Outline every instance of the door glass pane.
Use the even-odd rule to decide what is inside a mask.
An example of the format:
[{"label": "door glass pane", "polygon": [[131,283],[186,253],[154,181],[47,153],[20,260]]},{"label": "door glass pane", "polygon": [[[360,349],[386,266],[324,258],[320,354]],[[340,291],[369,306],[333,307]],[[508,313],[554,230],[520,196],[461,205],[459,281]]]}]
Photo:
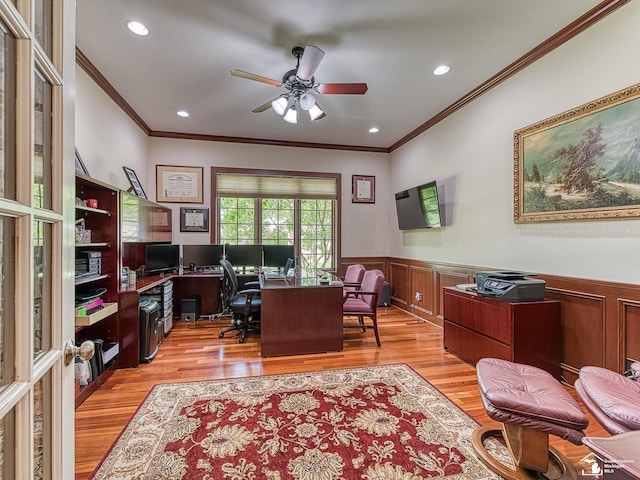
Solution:
[{"label": "door glass pane", "polygon": [[14,329],[14,292],[15,254],[14,250],[15,230],[15,220],[10,217],[0,217],[0,391],[13,381],[14,373],[14,342],[12,341]]},{"label": "door glass pane", "polygon": [[36,0],[34,5],[35,11],[34,17],[35,23],[34,32],[36,39],[47,55],[51,60],[52,54],[52,0]]},{"label": "door glass pane", "polygon": [[34,207],[49,209],[51,208],[51,180],[52,174],[51,155],[52,121],[51,123],[52,110],[51,105],[52,87],[50,83],[46,81],[40,72],[36,70],[35,80],[34,125],[34,200]]},{"label": "door glass pane", "polygon": [[15,40],[7,31],[4,25],[0,20],[0,197],[14,200],[16,193],[16,169],[15,146]]},{"label": "door glass pane", "polygon": [[51,398],[51,390],[50,373],[48,373],[34,385],[34,416],[33,420],[34,434],[34,480],[39,480],[45,478],[51,478],[49,473],[51,465],[50,457],[51,447],[51,412],[49,399]]},{"label": "door glass pane", "polygon": [[14,466],[13,457],[14,449],[13,449],[15,434],[15,414],[13,410],[0,420],[0,480],[14,479]]},{"label": "door glass pane", "polygon": [[51,348],[51,327],[49,320],[51,317],[51,280],[52,276],[51,271],[51,248],[52,229],[51,225],[40,221],[34,221],[33,243],[34,273],[34,357],[37,357]]}]

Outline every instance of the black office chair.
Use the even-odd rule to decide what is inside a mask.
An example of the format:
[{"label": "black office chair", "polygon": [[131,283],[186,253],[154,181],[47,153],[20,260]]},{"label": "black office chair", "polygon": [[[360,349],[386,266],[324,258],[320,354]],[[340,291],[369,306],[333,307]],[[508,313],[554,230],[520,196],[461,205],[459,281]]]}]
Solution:
[{"label": "black office chair", "polygon": [[240,331],[240,336],[239,343],[244,343],[247,335],[250,331],[260,332],[260,313],[261,305],[260,290],[256,288],[238,290],[238,281],[233,267],[229,261],[223,259],[219,261],[224,273],[223,296],[226,304],[232,315],[232,326],[220,332],[219,338],[223,338],[226,333],[232,331]]}]

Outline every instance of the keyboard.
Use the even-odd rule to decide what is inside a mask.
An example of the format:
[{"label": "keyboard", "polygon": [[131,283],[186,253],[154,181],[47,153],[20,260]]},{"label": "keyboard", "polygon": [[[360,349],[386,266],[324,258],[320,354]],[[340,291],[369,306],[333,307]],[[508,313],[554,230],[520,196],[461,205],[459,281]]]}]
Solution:
[{"label": "keyboard", "polygon": [[284,279],[285,278],[284,274],[280,273],[265,273],[264,276],[265,279],[268,280]]}]

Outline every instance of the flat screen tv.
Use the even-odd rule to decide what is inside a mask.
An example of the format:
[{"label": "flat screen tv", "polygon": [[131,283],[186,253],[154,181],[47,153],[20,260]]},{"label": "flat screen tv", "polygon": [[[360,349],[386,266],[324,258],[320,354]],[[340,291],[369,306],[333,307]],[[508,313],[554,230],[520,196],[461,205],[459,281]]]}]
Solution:
[{"label": "flat screen tv", "polygon": [[399,192],[395,194],[396,207],[398,218],[398,223],[400,230],[404,230],[434,228],[438,228],[442,226],[436,181],[434,181]]},{"label": "flat screen tv", "polygon": [[183,245],[182,248],[183,266],[186,267],[193,263],[196,267],[206,267],[219,266],[219,262],[223,257],[223,245],[215,244],[208,244],[203,245]]},{"label": "flat screen tv", "polygon": [[180,260],[180,245],[166,244],[150,244],[145,246],[145,268],[148,273],[155,273],[173,270],[179,268]]}]

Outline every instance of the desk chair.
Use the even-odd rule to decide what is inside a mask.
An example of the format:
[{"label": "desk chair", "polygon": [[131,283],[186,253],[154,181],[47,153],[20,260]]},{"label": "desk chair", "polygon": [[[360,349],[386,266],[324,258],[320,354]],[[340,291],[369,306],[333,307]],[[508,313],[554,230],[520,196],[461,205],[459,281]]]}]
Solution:
[{"label": "desk chair", "polygon": [[359,264],[353,264],[348,266],[346,270],[345,275],[342,280],[344,285],[343,290],[343,296],[346,301],[347,296],[347,292],[352,291],[358,290],[360,288],[362,280],[366,271],[366,269],[363,265]]},{"label": "desk chair", "polygon": [[[378,298],[381,293],[385,279],[381,270],[373,269],[365,272],[361,284],[360,289],[346,292],[345,300],[343,304],[343,316],[345,319],[344,328],[360,328],[365,332],[367,327],[364,321],[365,318],[369,318],[372,323],[377,345],[381,346],[378,329],[377,320],[377,312]],[[348,323],[349,317],[357,317],[359,323]]]},{"label": "desk chair", "polygon": [[240,331],[240,336],[239,343],[244,343],[247,335],[250,331],[260,331],[260,315],[261,305],[260,290],[256,288],[238,290],[238,281],[233,267],[229,261],[223,259],[219,261],[223,269],[224,275],[223,295],[225,302],[232,315],[232,326],[220,332],[219,338],[223,338],[226,333],[232,331]]}]

